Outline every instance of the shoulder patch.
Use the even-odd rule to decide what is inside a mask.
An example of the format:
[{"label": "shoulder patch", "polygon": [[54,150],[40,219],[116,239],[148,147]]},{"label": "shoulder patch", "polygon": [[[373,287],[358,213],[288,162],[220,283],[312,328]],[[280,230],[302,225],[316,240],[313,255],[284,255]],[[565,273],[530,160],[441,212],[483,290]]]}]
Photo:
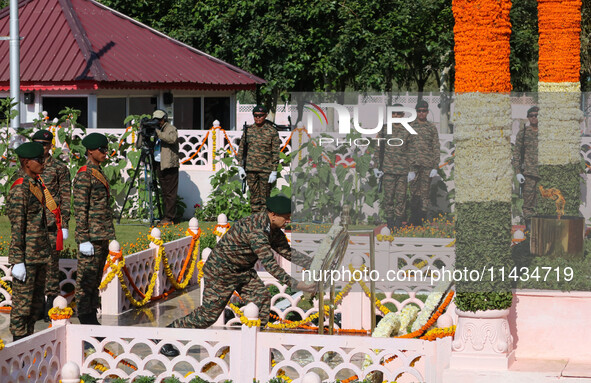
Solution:
[{"label": "shoulder patch", "polygon": [[22,177],[20,178],[19,178],[12,184],[11,189],[18,185],[22,184],[24,180],[24,178]]},{"label": "shoulder patch", "polygon": [[87,166],[86,165],[82,166],[78,171],[77,174],[82,172],[87,171]]}]

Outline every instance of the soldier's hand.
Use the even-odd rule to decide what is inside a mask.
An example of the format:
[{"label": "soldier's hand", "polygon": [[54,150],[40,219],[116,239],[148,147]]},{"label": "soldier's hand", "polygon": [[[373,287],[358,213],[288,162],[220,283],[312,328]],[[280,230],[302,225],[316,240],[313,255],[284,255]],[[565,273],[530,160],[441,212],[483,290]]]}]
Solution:
[{"label": "soldier's hand", "polygon": [[277,179],[277,173],[278,172],[275,171],[271,172],[268,180],[268,183],[274,183]]},{"label": "soldier's hand", "polygon": [[432,169],[429,176],[431,178],[435,177],[438,174],[437,169]]},{"label": "soldier's hand", "polygon": [[373,168],[375,169],[373,169],[374,175],[375,177],[379,179],[380,178],[383,176],[384,172],[378,169]]},{"label": "soldier's hand", "polygon": [[79,245],[79,250],[82,254],[86,256],[90,256],[94,255],[94,248],[91,242],[84,242]]},{"label": "soldier's hand", "polygon": [[245,170],[241,167],[238,167],[238,171],[239,177],[242,181],[243,180],[246,178],[246,174]]},{"label": "soldier's hand", "polygon": [[22,282],[25,282],[26,276],[26,270],[25,265],[24,263],[21,263],[14,265],[12,269],[12,276]]},{"label": "soldier's hand", "polygon": [[522,184],[525,182],[525,177],[521,174],[517,174],[516,177],[519,183]]},{"label": "soldier's hand", "polygon": [[299,281],[295,287],[299,290],[313,294],[316,292],[317,288],[316,283],[308,283],[303,281]]},{"label": "soldier's hand", "polygon": [[412,171],[408,173],[408,178],[407,176],[408,182],[410,182],[414,180],[416,176],[415,172],[412,172]]},{"label": "soldier's hand", "polygon": [[62,228],[63,241],[64,239],[65,241],[68,237],[69,233],[68,229],[64,228]]}]

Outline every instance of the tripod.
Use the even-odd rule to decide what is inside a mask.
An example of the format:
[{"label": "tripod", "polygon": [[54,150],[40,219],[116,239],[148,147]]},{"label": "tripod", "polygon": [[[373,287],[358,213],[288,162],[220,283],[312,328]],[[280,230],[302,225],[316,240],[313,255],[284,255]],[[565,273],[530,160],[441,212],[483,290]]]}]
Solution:
[{"label": "tripod", "polygon": [[141,154],[136,167],[136,170],[133,175],[126,194],[117,223],[119,224],[127,201],[130,193],[135,183],[139,170],[140,164],[144,164],[144,185],[146,190],[150,223],[153,227],[155,221],[153,203],[153,195],[155,194],[156,205],[158,210],[158,216],[160,220],[162,217],[161,197],[158,185],[158,179],[155,173],[155,166],[156,162],[154,156],[154,147],[150,138],[144,138],[141,148]]}]

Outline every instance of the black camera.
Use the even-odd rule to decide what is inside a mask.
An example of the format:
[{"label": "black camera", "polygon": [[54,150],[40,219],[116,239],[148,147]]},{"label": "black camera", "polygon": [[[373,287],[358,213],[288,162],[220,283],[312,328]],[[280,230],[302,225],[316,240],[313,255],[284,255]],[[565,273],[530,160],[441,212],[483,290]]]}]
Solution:
[{"label": "black camera", "polygon": [[148,138],[156,136],[156,129],[160,129],[160,120],[155,118],[149,119],[145,116],[140,122],[140,133],[146,138]]}]

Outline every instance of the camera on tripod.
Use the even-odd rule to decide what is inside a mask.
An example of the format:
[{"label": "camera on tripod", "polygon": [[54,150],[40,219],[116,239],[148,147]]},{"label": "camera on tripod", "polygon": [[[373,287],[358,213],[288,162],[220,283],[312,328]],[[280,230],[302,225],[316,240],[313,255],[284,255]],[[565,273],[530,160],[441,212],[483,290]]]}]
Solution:
[{"label": "camera on tripod", "polygon": [[140,122],[140,133],[144,138],[148,139],[156,136],[156,129],[160,129],[160,120],[156,118],[148,119],[148,117],[144,117]]}]

